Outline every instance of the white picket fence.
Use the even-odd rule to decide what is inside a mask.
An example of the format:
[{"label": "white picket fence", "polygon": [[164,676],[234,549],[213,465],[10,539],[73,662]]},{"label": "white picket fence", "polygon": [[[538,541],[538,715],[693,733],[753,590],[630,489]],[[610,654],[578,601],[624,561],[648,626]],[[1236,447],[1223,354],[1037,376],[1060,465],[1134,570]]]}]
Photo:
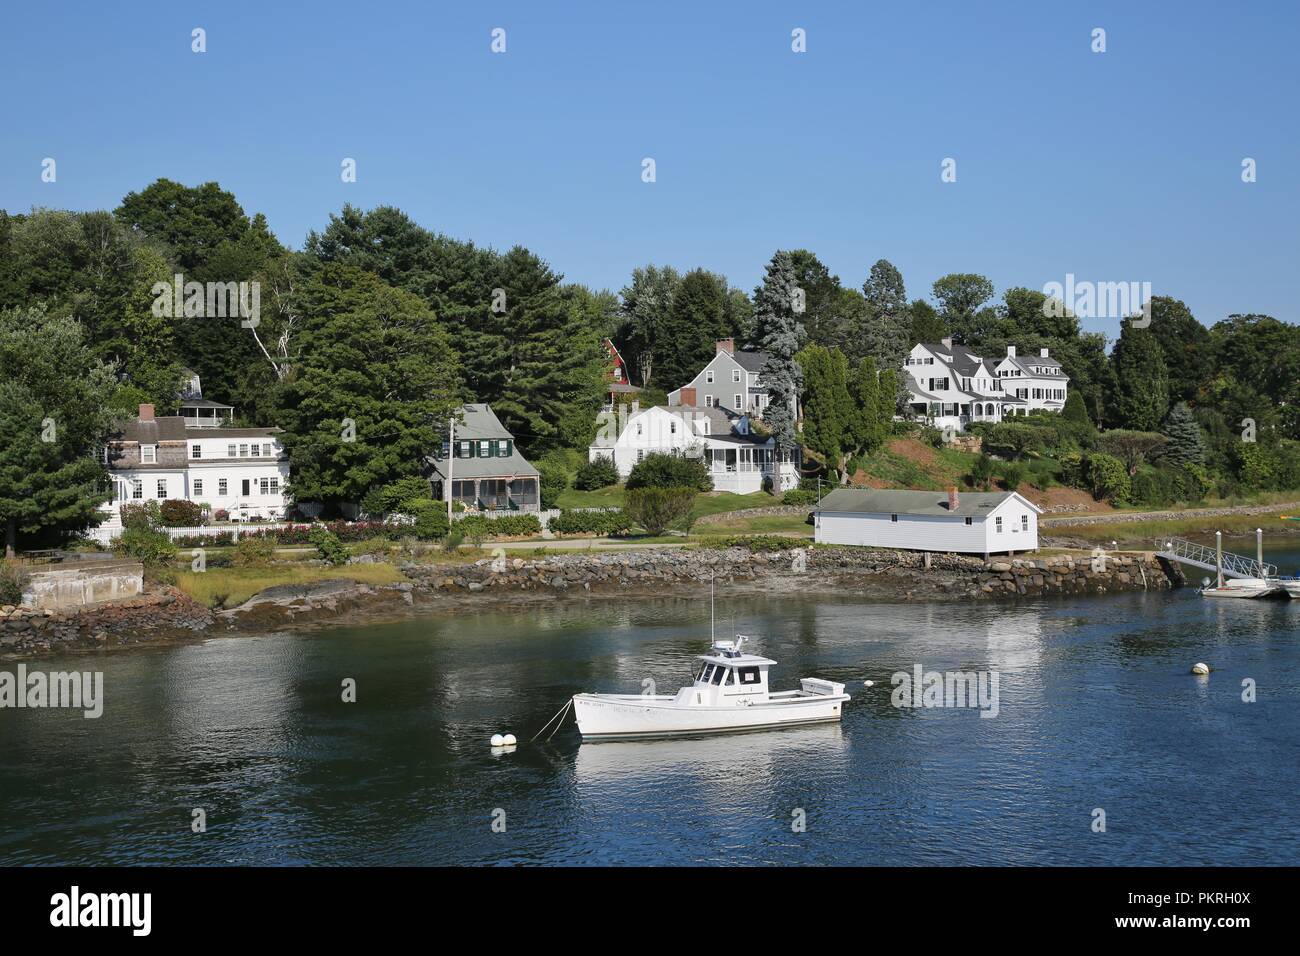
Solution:
[{"label": "white picket fence", "polygon": [[[214,535],[227,532],[236,540],[243,534],[268,530],[279,530],[297,527],[310,527],[309,523],[281,522],[269,522],[251,523],[223,525],[209,525],[194,527],[162,527],[155,530],[166,534],[173,540],[193,537]],[[108,546],[120,536],[124,529],[119,523],[112,526],[103,526],[88,530],[84,536],[104,546]]]}]

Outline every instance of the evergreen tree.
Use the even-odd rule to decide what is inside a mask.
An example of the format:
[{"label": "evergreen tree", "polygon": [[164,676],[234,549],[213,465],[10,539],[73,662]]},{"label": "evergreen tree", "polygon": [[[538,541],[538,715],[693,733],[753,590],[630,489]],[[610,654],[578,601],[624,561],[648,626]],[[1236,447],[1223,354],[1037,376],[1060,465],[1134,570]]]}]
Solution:
[{"label": "evergreen tree", "polygon": [[1162,461],[1181,467],[1189,465],[1205,465],[1207,457],[1207,451],[1200,427],[1186,403],[1179,402],[1173,406],[1162,427],[1162,433],[1169,439],[1162,455]]},{"label": "evergreen tree", "polygon": [[863,285],[866,313],[862,334],[862,346],[867,354],[877,359],[884,368],[901,367],[917,340],[913,339],[913,317],[909,309],[901,273],[888,260],[880,259],[872,266],[868,277]]},{"label": "evergreen tree", "polygon": [[297,298],[303,324],[298,362],[286,384],[281,422],[292,468],[292,493],[296,501],[317,501],[330,506],[360,501],[368,489],[421,473],[425,458],[438,450],[461,397],[457,362],[448,337],[422,298],[388,286],[373,275],[353,267],[327,264],[299,288]]},{"label": "evergreen tree", "polygon": [[1197,321],[1183,302],[1166,296],[1156,296],[1151,299],[1151,322],[1149,330],[1159,343],[1168,373],[1171,401],[1187,401],[1195,398],[1201,385],[1205,383],[1212,368],[1210,360],[1211,341],[1209,331]]},{"label": "evergreen tree", "polygon": [[887,368],[881,372],[878,381],[876,418],[882,441],[890,434],[893,417],[898,411],[903,386],[899,372],[892,368]]},{"label": "evergreen tree", "polygon": [[831,351],[820,345],[810,344],[800,351],[796,357],[803,375],[804,414],[802,430],[802,445],[823,457],[828,470],[841,471],[844,454],[854,446],[853,403],[849,393],[847,377],[847,364],[842,353],[837,350]]},{"label": "evergreen tree", "polygon": [[700,269],[694,269],[683,276],[672,297],[672,303],[662,330],[657,372],[659,384],[670,389],[685,385],[714,357],[717,340],[731,336],[734,331],[729,318],[728,287],[724,277]]},{"label": "evergreen tree", "polygon": [[1136,327],[1131,321],[1127,321],[1113,351],[1112,358],[1116,382],[1114,400],[1116,424],[1131,430],[1150,432],[1157,428],[1168,410],[1168,376],[1160,346],[1156,338],[1148,329]]},{"label": "evergreen tree", "polygon": [[881,421],[882,404],[880,393],[881,383],[875,360],[868,356],[861,361],[854,379],[854,389],[856,401],[854,436],[854,444],[859,451],[871,453],[882,445],[887,434],[888,420]]},{"label": "evergreen tree", "polygon": [[948,330],[944,320],[935,309],[922,299],[917,299],[912,302],[908,309],[910,324],[910,346],[920,343],[935,343],[947,336]]},{"label": "evergreen tree", "polygon": [[478,400],[490,402],[504,425],[515,435],[521,447],[533,455],[579,440],[594,423],[604,395],[603,373],[607,359],[602,343],[605,321],[583,310],[592,304],[580,294],[561,286],[561,279],[543,260],[522,247],[514,247],[502,259],[497,285],[505,293],[506,311],[499,325],[504,341],[493,370],[479,370]]},{"label": "evergreen tree", "polygon": [[802,387],[801,373],[794,357],[804,342],[804,330],[795,310],[797,282],[789,253],[778,251],[767,265],[764,281],[755,291],[753,341],[757,348],[768,353],[769,357],[760,372],[760,378],[772,399],[762,415],[763,422],[771,432],[777,447],[783,450],[792,450],[797,447],[796,420],[797,399]]},{"label": "evergreen tree", "polygon": [[3,530],[6,554],[11,557],[19,543],[52,543],[60,534],[79,531],[96,522],[97,507],[111,498],[105,469],[98,454],[114,426],[108,402],[115,388],[114,369],[98,361],[84,341],[82,326],[70,317],[51,315],[42,307],[0,310],[0,436],[0,526]]}]

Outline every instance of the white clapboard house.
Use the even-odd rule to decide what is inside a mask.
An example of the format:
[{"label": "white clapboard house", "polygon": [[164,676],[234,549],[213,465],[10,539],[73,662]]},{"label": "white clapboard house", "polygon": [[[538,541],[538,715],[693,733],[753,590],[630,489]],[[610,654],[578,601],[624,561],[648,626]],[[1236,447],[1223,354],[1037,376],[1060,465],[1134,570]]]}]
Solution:
[{"label": "white clapboard house", "polygon": [[1038,518],[1042,510],[1017,492],[959,492],[954,488],[946,492],[844,488],[825,494],[814,511],[816,543],[986,555],[1032,551],[1038,548]]},{"label": "white clapboard house", "polygon": [[982,357],[947,338],[937,343],[921,343],[914,346],[903,364],[909,393],[908,406],[914,416],[940,429],[949,428],[962,432],[972,422],[999,422],[1011,416],[1026,415],[1035,410],[1062,411],[1066,400],[1069,380],[1059,361],[1051,357],[1047,348],[1040,349],[1038,355],[1018,356],[1016,346],[1008,346],[1005,356],[998,358]]},{"label": "white clapboard house", "polygon": [[193,425],[189,416],[156,416],[152,404],[141,404],[137,417],[126,422],[103,450],[112,485],[114,498],[101,508],[109,515],[101,527],[107,530],[120,529],[120,508],[123,504],[172,499],[186,500],[208,506],[212,514],[225,510],[233,520],[284,518],[288,505],[289,460],[279,440],[280,428],[236,428],[213,424]]},{"label": "white clapboard house", "polygon": [[745,494],[760,491],[768,486],[777,494],[798,487],[798,452],[777,450],[773,439],[756,434],[751,430],[749,417],[722,406],[699,407],[692,405],[655,406],[644,410],[634,403],[624,421],[609,414],[602,424],[601,433],[589,450],[589,459],[608,458],[613,461],[621,477],[627,478],[635,464],[651,453],[660,453],[703,458],[713,481],[714,490]]}]

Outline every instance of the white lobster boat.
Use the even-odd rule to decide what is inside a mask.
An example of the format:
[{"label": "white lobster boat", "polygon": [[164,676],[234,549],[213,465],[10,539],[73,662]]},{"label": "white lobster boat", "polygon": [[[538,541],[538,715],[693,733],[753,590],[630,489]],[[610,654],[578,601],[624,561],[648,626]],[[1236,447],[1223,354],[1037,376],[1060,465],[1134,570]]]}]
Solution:
[{"label": "white lobster boat", "polygon": [[715,640],[710,653],[697,657],[700,662],[693,683],[671,696],[597,694],[579,693],[572,698],[577,723],[583,739],[598,739],[657,737],[770,728],[840,720],[842,705],[851,699],[841,683],[804,677],[798,690],[772,692],[768,686],[769,670],[777,662],[742,652],[743,636],[731,640]]}]

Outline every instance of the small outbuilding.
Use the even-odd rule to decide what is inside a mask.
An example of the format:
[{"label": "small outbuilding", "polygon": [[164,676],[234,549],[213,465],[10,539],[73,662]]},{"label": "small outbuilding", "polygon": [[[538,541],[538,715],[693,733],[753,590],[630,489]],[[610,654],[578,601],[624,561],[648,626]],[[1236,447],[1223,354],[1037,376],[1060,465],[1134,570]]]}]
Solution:
[{"label": "small outbuilding", "polygon": [[814,511],[816,543],[986,555],[1032,551],[1038,548],[1037,518],[1043,511],[1017,492],[959,492],[955,487],[946,492],[844,488],[825,494]]}]

